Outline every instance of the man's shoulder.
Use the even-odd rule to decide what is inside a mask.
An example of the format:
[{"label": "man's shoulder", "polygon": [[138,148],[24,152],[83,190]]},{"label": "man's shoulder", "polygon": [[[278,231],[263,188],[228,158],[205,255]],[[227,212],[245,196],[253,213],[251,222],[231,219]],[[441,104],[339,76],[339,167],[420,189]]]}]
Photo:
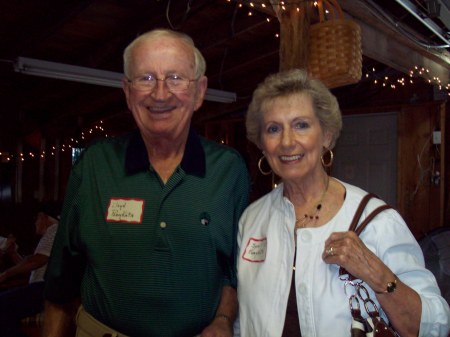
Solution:
[{"label": "man's shoulder", "polygon": [[99,155],[103,154],[112,153],[120,154],[124,154],[131,139],[132,139],[133,133],[128,133],[119,136],[98,138],[93,140],[83,148],[79,157],[77,161],[87,157],[92,157],[92,159],[98,161]]},{"label": "man's shoulder", "polygon": [[238,159],[242,159],[242,157],[240,153],[234,148],[228,145],[220,143],[218,143],[212,140],[210,140],[204,137],[200,137],[200,141],[204,150],[206,155],[218,154],[232,157],[236,157]]},{"label": "man's shoulder", "polygon": [[106,137],[98,138],[89,143],[86,147],[87,150],[94,149],[105,148],[121,146],[127,146],[134,134],[135,133],[127,133],[122,135],[111,137]]}]

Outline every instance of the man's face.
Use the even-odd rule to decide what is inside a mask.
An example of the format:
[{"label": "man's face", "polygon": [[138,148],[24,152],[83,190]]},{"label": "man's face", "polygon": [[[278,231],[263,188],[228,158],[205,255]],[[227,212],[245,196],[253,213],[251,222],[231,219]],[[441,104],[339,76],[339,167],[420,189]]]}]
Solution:
[{"label": "man's face", "polygon": [[[165,37],[163,38],[156,38],[142,42],[133,49],[129,76],[131,80],[150,75],[159,79],[154,90],[140,91],[124,79],[123,86],[128,106],[131,111],[139,129],[145,138],[164,138],[170,140],[177,140],[188,132],[189,127],[193,112],[201,106],[207,85],[207,80],[204,76],[196,81],[194,69],[194,57],[192,48],[179,39]],[[172,75],[177,75],[185,79],[193,80],[185,91],[175,93],[170,91],[164,81],[160,80]]]},{"label": "man's face", "polygon": [[45,213],[41,212],[40,211],[37,215],[36,221],[35,224],[35,231],[37,235],[41,235],[45,234],[47,227],[48,217]]}]

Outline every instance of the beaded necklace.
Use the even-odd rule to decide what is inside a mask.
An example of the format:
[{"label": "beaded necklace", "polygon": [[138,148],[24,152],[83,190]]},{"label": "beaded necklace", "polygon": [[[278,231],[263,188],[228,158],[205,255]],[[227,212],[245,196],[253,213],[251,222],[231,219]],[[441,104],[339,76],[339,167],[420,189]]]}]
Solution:
[{"label": "beaded necklace", "polygon": [[319,214],[322,207],[322,203],[325,196],[328,190],[329,184],[329,176],[327,175],[326,187],[325,188],[320,198],[318,203],[310,214],[305,213],[303,217],[296,219],[295,225],[296,229],[300,228],[304,228],[312,222],[316,223],[319,218]]}]

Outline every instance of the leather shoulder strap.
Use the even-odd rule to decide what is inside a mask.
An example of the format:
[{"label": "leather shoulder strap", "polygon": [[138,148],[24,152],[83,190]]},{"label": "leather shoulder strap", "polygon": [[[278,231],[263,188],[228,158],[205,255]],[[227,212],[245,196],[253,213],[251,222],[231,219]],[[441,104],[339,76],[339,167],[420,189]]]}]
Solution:
[{"label": "leather shoulder strap", "polygon": [[387,205],[382,205],[373,210],[363,221],[356,229],[355,231],[358,236],[360,235],[360,234],[371,220],[377,215],[384,210],[392,208],[391,206],[386,204]]},{"label": "leather shoulder strap", "polygon": [[[361,216],[363,211],[367,205],[371,198],[378,198],[375,194],[369,193],[364,196],[359,205],[355,213],[349,228],[349,231],[353,231],[359,236],[360,234],[365,228],[372,219],[381,212],[392,207],[386,204],[378,207],[371,212],[362,222],[358,227],[358,222]],[[355,278],[354,276],[347,272],[344,268],[340,267],[339,272],[340,277],[347,275],[347,280],[354,280]]]},{"label": "leather shoulder strap", "polygon": [[378,196],[372,193],[369,193],[364,196],[359,205],[355,213],[349,228],[349,231],[353,231],[359,236],[360,234],[371,220],[377,215],[381,212],[387,209],[392,208],[390,205],[385,204],[378,207],[371,212],[363,221],[358,227],[359,220],[362,214],[370,199],[374,198],[378,198]]},{"label": "leather shoulder strap", "polygon": [[364,196],[359,205],[354,215],[349,228],[350,231],[355,231],[358,224],[358,222],[361,216],[363,211],[370,200],[370,199],[378,197],[373,193],[369,193]]}]

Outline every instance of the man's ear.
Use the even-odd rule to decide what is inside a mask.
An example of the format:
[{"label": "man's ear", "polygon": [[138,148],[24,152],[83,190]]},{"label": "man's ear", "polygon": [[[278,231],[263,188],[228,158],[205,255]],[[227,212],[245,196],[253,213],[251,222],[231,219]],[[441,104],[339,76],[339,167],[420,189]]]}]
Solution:
[{"label": "man's ear", "polygon": [[196,103],[195,101],[194,111],[198,110],[201,106],[204,100],[205,95],[206,93],[208,82],[208,80],[206,76],[202,76],[202,77],[198,79],[196,84],[197,86]]},{"label": "man's ear", "polygon": [[130,109],[129,99],[131,88],[131,84],[128,80],[127,78],[123,78],[122,81],[122,88],[124,92],[128,108]]}]

